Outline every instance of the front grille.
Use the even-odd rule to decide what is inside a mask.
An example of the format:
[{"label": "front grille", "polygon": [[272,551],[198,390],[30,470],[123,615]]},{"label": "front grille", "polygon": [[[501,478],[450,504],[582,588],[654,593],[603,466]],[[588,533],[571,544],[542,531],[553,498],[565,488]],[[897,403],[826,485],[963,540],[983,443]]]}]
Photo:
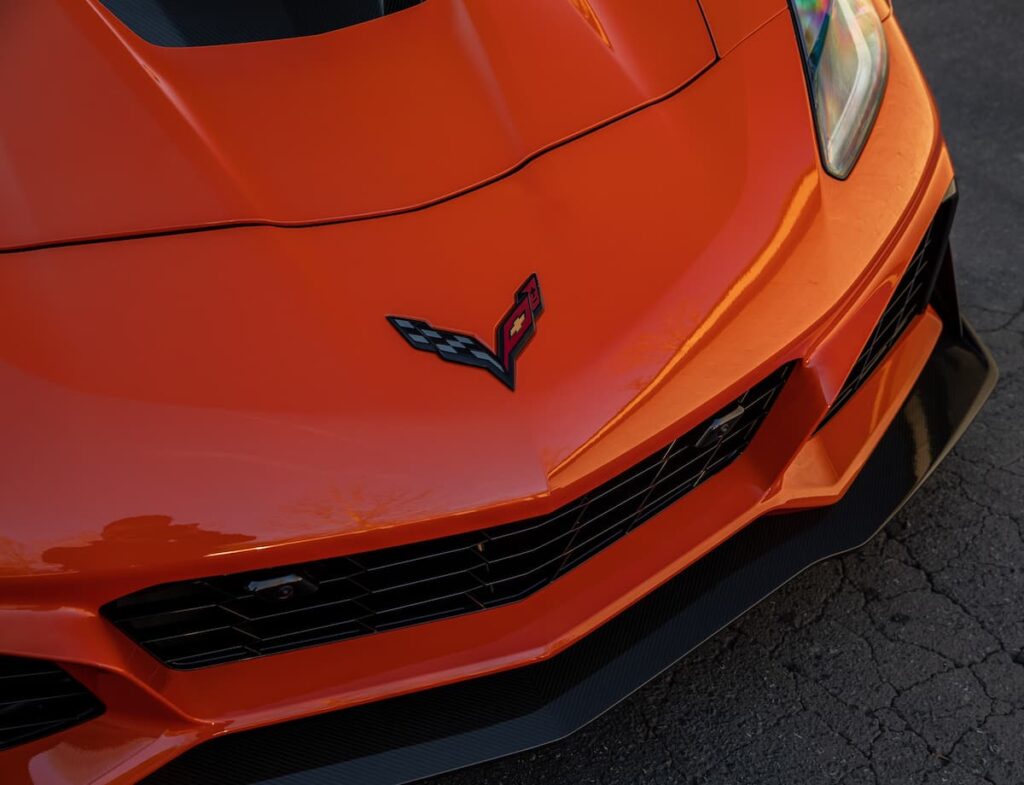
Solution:
[{"label": "front grille", "polygon": [[931,299],[935,284],[948,247],[948,234],[956,204],[955,197],[946,200],[930,226],[861,354],[818,428],[822,428],[848,403],[887,356],[914,319],[926,309]]},{"label": "front grille", "polygon": [[386,549],[262,571],[187,581],[146,589],[105,605],[103,614],[165,665],[185,669],[235,661],[384,631],[504,605],[534,593],[611,544],[734,461],[749,444],[791,371],[792,363],[774,373],[712,417],[613,480],[549,515],[478,531]]},{"label": "front grille", "polygon": [[58,666],[42,661],[0,655],[0,750],[64,730],[101,714],[104,708],[97,698]]}]

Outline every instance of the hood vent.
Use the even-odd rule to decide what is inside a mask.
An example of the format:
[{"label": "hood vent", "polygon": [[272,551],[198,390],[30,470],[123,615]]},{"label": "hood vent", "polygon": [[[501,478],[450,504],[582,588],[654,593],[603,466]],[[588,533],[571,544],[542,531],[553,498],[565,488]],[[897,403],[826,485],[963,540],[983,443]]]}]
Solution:
[{"label": "hood vent", "polygon": [[106,7],[136,34],[152,44],[171,47],[185,47],[245,43],[316,35],[369,21],[419,4],[423,0],[100,0]]}]

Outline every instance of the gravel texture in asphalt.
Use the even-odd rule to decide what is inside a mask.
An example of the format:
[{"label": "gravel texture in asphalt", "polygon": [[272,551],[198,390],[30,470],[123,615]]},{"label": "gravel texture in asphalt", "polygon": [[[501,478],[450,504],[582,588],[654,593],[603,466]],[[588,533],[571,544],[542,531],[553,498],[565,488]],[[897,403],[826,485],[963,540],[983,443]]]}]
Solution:
[{"label": "gravel texture in asphalt", "polygon": [[1024,288],[1021,258],[1024,253],[1024,0],[896,0],[896,10],[937,96],[962,191],[953,243],[964,310],[995,354],[1003,375],[993,397],[958,447],[902,512],[866,549],[812,568],[593,725],[559,744],[431,781],[433,785],[699,783],[711,785],[833,783],[848,785],[1022,785],[1024,781],[1024,419]]}]

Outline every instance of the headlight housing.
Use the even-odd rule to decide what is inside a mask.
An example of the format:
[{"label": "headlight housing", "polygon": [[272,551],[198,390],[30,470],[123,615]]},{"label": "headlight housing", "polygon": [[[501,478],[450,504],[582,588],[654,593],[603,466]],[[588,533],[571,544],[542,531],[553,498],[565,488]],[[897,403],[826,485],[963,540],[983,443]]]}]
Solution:
[{"label": "headlight housing", "polygon": [[793,0],[809,81],[812,102],[825,167],[833,176],[843,179],[850,174],[865,145],[875,121],[888,79],[888,52],[883,26],[872,0]]}]

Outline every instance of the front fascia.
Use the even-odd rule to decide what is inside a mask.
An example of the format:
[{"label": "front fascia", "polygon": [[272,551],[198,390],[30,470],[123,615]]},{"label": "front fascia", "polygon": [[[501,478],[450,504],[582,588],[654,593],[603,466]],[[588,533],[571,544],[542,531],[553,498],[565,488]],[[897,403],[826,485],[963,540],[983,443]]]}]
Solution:
[{"label": "front fascia", "polygon": [[[309,413],[324,417],[323,407],[366,404],[318,354],[321,348],[263,335],[246,337],[262,350],[299,352],[295,363],[235,404],[211,399],[195,378],[128,378],[110,365],[69,364],[66,357],[3,345],[5,387],[15,396],[49,389],[66,406],[68,433],[107,435],[84,478],[75,454],[49,464],[47,476],[33,477],[15,466],[22,495],[3,515],[19,527],[20,559],[5,561],[2,651],[72,661],[73,675],[100,693],[125,695],[102,720],[8,754],[3,763],[18,771],[74,769],[74,782],[127,782],[209,735],[339,708],[513,667],[555,654],[635,601],[763,512],[799,502],[800,487],[779,479],[840,385],[950,182],[951,174],[929,98],[897,26],[887,25],[893,52],[893,83],[871,142],[850,181],[836,184],[819,169],[800,66],[788,17],[767,24],[685,93],[546,156],[505,182],[421,214],[359,226],[299,231],[251,229],[50,251],[4,260],[3,276],[25,288],[67,272],[67,290],[51,293],[74,328],[84,294],[99,312],[132,281],[142,320],[151,286],[180,296],[179,319],[154,346],[162,361],[196,340],[259,286],[283,285],[266,250],[282,253],[326,293],[352,291],[340,269],[326,286],[323,265],[346,243],[354,259],[377,247],[384,257],[410,254],[429,236],[451,238],[450,273],[472,274],[479,247],[493,247],[493,216],[522,215],[523,205],[541,198],[562,223],[543,226],[550,252],[519,231],[504,231],[500,280],[471,287],[500,301],[523,279],[512,260],[523,255],[547,263],[545,335],[524,358],[523,385],[514,398],[492,380],[453,382],[452,369],[425,356],[415,376],[421,401],[482,418],[506,407],[512,434],[531,442],[566,410],[577,412],[549,448],[523,462],[538,469],[512,486],[474,485],[476,496],[443,499],[461,514],[419,518],[404,498],[339,530],[330,495],[312,499],[296,493],[329,467],[280,466],[302,480],[263,487],[236,464],[211,476],[216,451],[142,450],[136,439],[167,438],[164,426],[190,437],[223,422],[289,434],[269,447],[298,451],[309,428],[287,415],[296,388],[294,375],[327,374],[322,388],[304,389]],[[188,674],[165,671],[95,616],[102,603],[153,583],[351,552],[523,518],[554,508],[612,476],[785,361],[806,360],[756,448],[722,476],[534,598],[496,611],[437,623],[426,637],[417,628]],[[144,511],[219,537],[185,536],[173,552],[160,540],[115,543],[131,553],[92,545],[88,528],[64,530],[65,544],[47,539],[38,516],[85,527]],[[609,313],[598,287],[574,269],[558,274],[562,236],[589,267],[627,283],[615,290],[625,326],[603,345],[593,340],[595,325],[574,311],[558,317],[555,303],[598,298],[593,313]],[[381,318],[381,331],[360,336],[383,361],[366,382],[384,410],[395,411],[396,400],[380,390],[405,389],[411,377],[408,349]],[[437,306],[436,269],[388,292],[392,310]],[[630,290],[622,259],[652,259],[650,273],[672,282],[652,309],[649,292]],[[207,293],[188,292],[165,272],[192,258],[209,270]],[[103,420],[108,398],[122,410],[150,412],[142,432]],[[193,503],[214,498],[213,484],[235,507],[177,510],[170,504],[184,489]],[[416,469],[435,487],[458,466],[456,452]],[[893,402],[913,379],[914,356],[898,378],[873,394]],[[66,487],[65,509],[39,506],[30,491]],[[492,309],[468,306],[458,321],[485,333]],[[838,498],[846,487],[839,477],[826,492],[814,485],[815,503]],[[692,271],[712,269],[735,280],[725,299],[713,278]],[[281,539],[281,514],[299,511],[299,531]],[[145,254],[147,273],[125,277],[127,258]],[[914,338],[924,353],[936,337],[922,321]],[[753,260],[757,276],[728,268],[728,259]],[[168,469],[176,487],[152,486],[156,468]],[[77,747],[99,750],[90,760],[67,761]],[[130,719],[144,705],[151,736]],[[647,349],[624,375],[621,363],[640,347]],[[368,448],[362,463],[395,458]],[[37,313],[23,303],[8,325]],[[100,321],[92,338],[124,325]],[[367,311],[374,312],[385,299],[370,291]],[[568,361],[564,346],[592,347]],[[529,454],[514,446],[509,465]],[[83,592],[82,571],[94,567]]]}]

